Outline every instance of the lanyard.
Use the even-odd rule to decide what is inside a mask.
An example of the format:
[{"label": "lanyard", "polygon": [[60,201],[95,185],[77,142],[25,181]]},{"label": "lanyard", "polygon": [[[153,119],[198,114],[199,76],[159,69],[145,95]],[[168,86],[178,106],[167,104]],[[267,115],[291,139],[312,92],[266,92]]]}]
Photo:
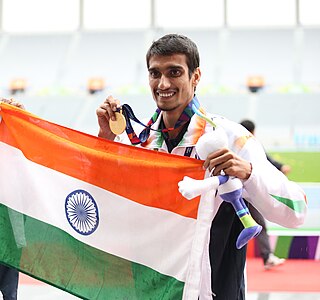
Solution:
[{"label": "lanyard", "polygon": [[[136,145],[145,142],[148,138],[150,134],[150,130],[161,132],[167,132],[175,129],[179,127],[186,122],[190,120],[193,115],[198,112],[200,105],[195,95],[192,100],[187,106],[182,113],[174,126],[175,127],[160,129],[156,129],[150,128],[157,120],[161,112],[162,111],[158,108],[152,116],[148,123],[145,125],[135,116],[133,111],[131,107],[127,104],[123,104],[121,108],[124,116],[126,120],[126,132],[131,142],[131,144]],[[136,133],[135,133],[131,123],[131,119],[132,120],[141,125],[145,127],[137,137]]]}]

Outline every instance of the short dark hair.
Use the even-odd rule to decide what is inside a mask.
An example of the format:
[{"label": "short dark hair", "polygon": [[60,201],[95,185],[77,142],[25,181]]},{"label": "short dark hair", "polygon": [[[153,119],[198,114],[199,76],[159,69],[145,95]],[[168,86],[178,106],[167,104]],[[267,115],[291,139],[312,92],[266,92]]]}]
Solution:
[{"label": "short dark hair", "polygon": [[195,43],[187,37],[182,35],[176,34],[168,34],[164,36],[153,42],[148,51],[146,57],[147,66],[149,69],[149,62],[151,57],[156,55],[163,56],[168,56],[176,54],[182,54],[186,55],[189,77],[191,77],[193,73],[200,64],[199,52]]},{"label": "short dark hair", "polygon": [[247,129],[247,130],[253,134],[254,128],[255,130],[255,125],[253,121],[246,119],[244,120],[239,123]]}]

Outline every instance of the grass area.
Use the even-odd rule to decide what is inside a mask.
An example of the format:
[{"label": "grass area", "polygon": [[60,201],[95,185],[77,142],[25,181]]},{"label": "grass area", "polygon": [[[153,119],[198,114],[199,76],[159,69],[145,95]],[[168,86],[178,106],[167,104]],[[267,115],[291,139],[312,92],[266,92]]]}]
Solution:
[{"label": "grass area", "polygon": [[269,152],[270,156],[271,156],[276,160],[282,163],[287,164],[291,166],[291,171],[288,175],[288,179],[298,182],[320,182],[320,152]]},{"label": "grass area", "polygon": [[[271,157],[280,162],[291,166],[291,171],[288,175],[289,179],[296,182],[316,182],[320,183],[320,152],[267,152]],[[310,209],[307,217],[308,221],[303,225],[297,229],[292,229],[284,228],[278,225],[274,224],[268,224],[268,229],[271,235],[278,235],[283,239],[288,238],[292,239],[293,236],[318,236],[320,231],[319,222],[318,223],[319,218],[315,218],[315,214],[313,214]],[[284,251],[288,251],[288,244],[284,243],[281,247]],[[319,191],[318,194],[312,196],[317,198],[312,201],[317,201],[319,197]],[[309,205],[311,200],[309,199]],[[275,250],[278,251],[279,249]]]}]

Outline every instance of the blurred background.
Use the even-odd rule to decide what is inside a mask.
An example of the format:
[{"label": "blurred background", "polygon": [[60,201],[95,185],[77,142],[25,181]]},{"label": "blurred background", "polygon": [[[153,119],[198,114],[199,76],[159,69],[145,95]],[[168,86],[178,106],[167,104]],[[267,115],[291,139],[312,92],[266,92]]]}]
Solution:
[{"label": "blurred background", "polygon": [[[288,177],[295,181],[312,183],[312,199],[316,197],[316,214],[320,213],[320,192],[316,183],[320,182],[320,65],[320,0],[197,0],[141,0],[137,1],[125,0],[0,0],[0,97],[13,97],[23,102],[29,111],[47,120],[91,134],[96,135],[98,130],[95,111],[99,104],[110,94],[131,105],[138,117],[149,117],[154,110],[154,104],[149,90],[145,54],[152,41],[167,33],[180,33],[188,36],[196,42],[199,48],[202,77],[197,89],[199,99],[209,112],[219,114],[238,122],[246,118],[253,120],[256,125],[255,135],[274,158],[292,167]],[[320,230],[320,217],[316,223]]]},{"label": "blurred background", "polygon": [[320,150],[320,123],[319,119],[320,105],[320,0],[197,0],[141,0],[137,1],[123,0],[112,1],[104,0],[0,0],[0,94],[4,97],[14,97],[26,103],[28,110],[54,121],[96,135],[95,108],[107,95],[111,94],[132,105],[137,115],[148,117],[154,108],[148,86],[145,54],[152,41],[166,33],[174,32],[187,35],[197,43],[201,57],[202,78],[197,91],[202,103],[211,112],[223,115],[235,121],[245,118],[252,118],[257,124],[256,134],[267,149],[296,150]]},{"label": "blurred background", "polygon": [[[178,33],[186,35],[195,41],[199,48],[202,77],[197,91],[200,101],[207,110],[238,122],[246,118],[253,120],[256,125],[256,136],[275,159],[291,166],[289,178],[299,182],[306,190],[309,202],[309,213],[305,224],[299,229],[291,231],[269,223],[269,228],[275,253],[286,258],[320,259],[320,85],[320,0],[136,0],[0,0],[0,97],[13,97],[25,104],[27,110],[47,120],[91,134],[96,135],[98,130],[95,111],[99,104],[110,94],[131,105],[138,117],[149,117],[154,110],[154,106],[148,85],[145,54],[152,41],[167,33]],[[293,250],[295,242],[302,245],[299,251]]]}]

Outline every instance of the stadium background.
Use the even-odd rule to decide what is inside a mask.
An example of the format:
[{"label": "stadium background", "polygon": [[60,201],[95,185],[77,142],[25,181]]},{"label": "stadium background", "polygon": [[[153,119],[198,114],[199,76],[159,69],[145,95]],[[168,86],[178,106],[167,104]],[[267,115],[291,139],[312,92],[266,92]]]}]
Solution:
[{"label": "stadium background", "polygon": [[[188,0],[141,0],[137,2],[121,0],[115,2],[103,0],[0,0],[0,96],[5,97],[14,97],[23,103],[30,112],[56,123],[95,135],[97,131],[95,110],[107,95],[111,94],[131,105],[138,117],[149,117],[154,108],[148,86],[145,62],[145,52],[152,41],[166,33],[175,32],[187,35],[197,43],[201,58],[202,77],[198,89],[199,98],[208,111],[223,115],[237,122],[245,118],[253,119],[257,126],[256,135],[267,151],[280,161],[290,164],[292,168],[289,178],[299,182],[306,190],[309,201],[309,211],[306,223],[299,230],[288,230],[269,223],[270,233],[275,236],[273,244],[278,254],[288,255],[290,246],[288,239],[299,238],[308,246],[308,237],[317,240],[313,255],[301,254],[303,258],[320,259],[320,174],[320,100],[320,2],[316,0],[200,0],[196,2]],[[260,79],[257,92],[252,93],[252,81]],[[286,242],[276,245],[280,236]]]}]

